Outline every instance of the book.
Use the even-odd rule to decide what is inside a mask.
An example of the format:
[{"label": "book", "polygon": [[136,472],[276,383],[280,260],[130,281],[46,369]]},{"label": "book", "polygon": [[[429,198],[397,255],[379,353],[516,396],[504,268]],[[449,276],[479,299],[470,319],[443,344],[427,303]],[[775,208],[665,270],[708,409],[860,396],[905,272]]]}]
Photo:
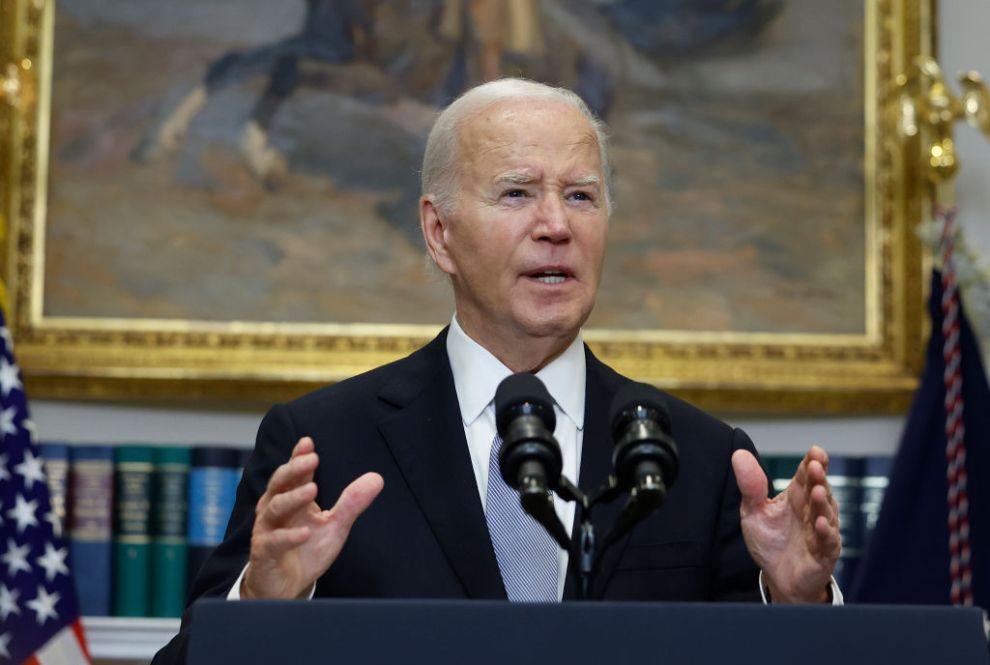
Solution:
[{"label": "book", "polygon": [[242,450],[234,448],[211,446],[203,446],[192,449],[189,479],[189,506],[187,532],[188,538],[188,581],[190,585],[198,572],[215,547],[222,541],[233,506],[237,487],[241,473]]},{"label": "book", "polygon": [[151,566],[150,615],[154,617],[180,617],[185,604],[187,588],[187,548],[188,486],[191,453],[189,447],[156,447],[153,452],[153,498],[151,512]]},{"label": "book", "polygon": [[68,490],[70,459],[70,447],[65,443],[41,442],[39,446],[43,461],[44,469],[49,492],[51,508],[51,515],[43,516],[52,522],[52,527],[56,536],[63,537],[66,520],[66,510],[68,498]]},{"label": "book", "polygon": [[113,542],[114,546],[114,579],[113,610],[114,616],[137,617],[148,616],[150,609],[150,524],[152,493],[152,447],[142,445],[125,445],[114,448],[114,477],[115,489]]},{"label": "book", "polygon": [[75,579],[80,612],[88,616],[108,616],[111,612],[111,586],[113,491],[113,448],[109,446],[73,446],[70,452],[70,462],[67,515],[70,563]]}]

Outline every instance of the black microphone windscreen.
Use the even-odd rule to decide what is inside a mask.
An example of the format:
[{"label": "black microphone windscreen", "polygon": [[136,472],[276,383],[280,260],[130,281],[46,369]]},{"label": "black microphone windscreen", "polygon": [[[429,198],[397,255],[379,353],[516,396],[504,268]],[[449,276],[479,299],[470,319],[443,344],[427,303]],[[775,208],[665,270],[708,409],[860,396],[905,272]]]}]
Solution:
[{"label": "black microphone windscreen", "polygon": [[501,435],[505,420],[516,406],[528,403],[535,407],[534,411],[544,422],[548,430],[553,432],[555,428],[555,415],[553,407],[553,400],[542,381],[533,374],[523,373],[518,373],[505,378],[499,385],[496,391],[495,400],[496,423]]},{"label": "black microphone windscreen", "polygon": [[621,421],[628,419],[633,409],[640,407],[653,411],[662,431],[669,435],[671,431],[671,420],[664,395],[657,388],[645,383],[630,382],[624,385],[613,397],[610,410],[610,421],[613,433],[623,425]]}]

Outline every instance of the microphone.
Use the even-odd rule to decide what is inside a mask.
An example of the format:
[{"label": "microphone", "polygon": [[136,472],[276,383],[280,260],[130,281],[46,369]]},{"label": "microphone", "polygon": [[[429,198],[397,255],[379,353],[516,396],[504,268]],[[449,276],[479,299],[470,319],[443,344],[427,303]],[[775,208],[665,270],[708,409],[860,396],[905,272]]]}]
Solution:
[{"label": "microphone", "polygon": [[560,448],[553,435],[556,423],[552,399],[541,380],[531,374],[520,373],[509,376],[500,383],[495,394],[496,427],[502,442],[499,467],[502,477],[508,485],[522,492],[538,492],[544,494],[558,484],[562,468],[562,458]]},{"label": "microphone", "polygon": [[570,551],[570,539],[554,508],[551,489],[574,488],[561,476],[562,456],[560,448],[553,435],[556,422],[552,399],[541,380],[531,374],[514,374],[503,380],[497,389],[495,397],[496,426],[503,443],[500,451],[499,468],[505,483],[519,491],[521,504],[525,512],[542,525],[562,549]]},{"label": "microphone", "polygon": [[664,397],[655,387],[640,383],[629,383],[619,390],[613,399],[610,412],[615,448],[613,454],[613,461],[618,487],[630,491],[631,499],[648,513],[662,504],[668,488],[676,481],[679,469],[679,456],[677,447],[671,435],[671,421]]}]

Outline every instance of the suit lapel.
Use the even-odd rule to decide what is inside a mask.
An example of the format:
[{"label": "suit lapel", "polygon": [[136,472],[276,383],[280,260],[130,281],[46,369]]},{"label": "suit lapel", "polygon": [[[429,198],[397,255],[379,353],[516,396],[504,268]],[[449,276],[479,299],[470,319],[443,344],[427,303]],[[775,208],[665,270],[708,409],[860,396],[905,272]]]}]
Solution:
[{"label": "suit lapel", "polygon": [[445,346],[446,336],[442,334],[423,350],[421,362],[406,375],[391,383],[380,394],[380,398],[399,407],[397,411],[380,421],[379,428],[420,508],[470,598],[507,598],[491,543],[468,450]]}]

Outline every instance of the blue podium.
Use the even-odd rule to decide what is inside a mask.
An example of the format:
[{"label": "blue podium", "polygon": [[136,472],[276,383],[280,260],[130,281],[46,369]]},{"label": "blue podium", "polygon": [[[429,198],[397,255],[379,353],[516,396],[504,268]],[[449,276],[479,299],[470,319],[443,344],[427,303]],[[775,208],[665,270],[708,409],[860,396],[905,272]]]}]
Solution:
[{"label": "blue podium", "polygon": [[686,664],[707,663],[797,663],[815,665],[895,663],[899,665],[946,663],[954,665],[985,665],[990,662],[981,613],[978,609],[908,606],[769,606],[734,604],[573,603],[546,605],[526,605],[484,601],[321,600],[280,602],[203,600],[194,606],[188,656],[190,665],[235,661],[244,665],[279,663],[411,663],[493,665],[542,662],[562,665],[628,663]]}]

